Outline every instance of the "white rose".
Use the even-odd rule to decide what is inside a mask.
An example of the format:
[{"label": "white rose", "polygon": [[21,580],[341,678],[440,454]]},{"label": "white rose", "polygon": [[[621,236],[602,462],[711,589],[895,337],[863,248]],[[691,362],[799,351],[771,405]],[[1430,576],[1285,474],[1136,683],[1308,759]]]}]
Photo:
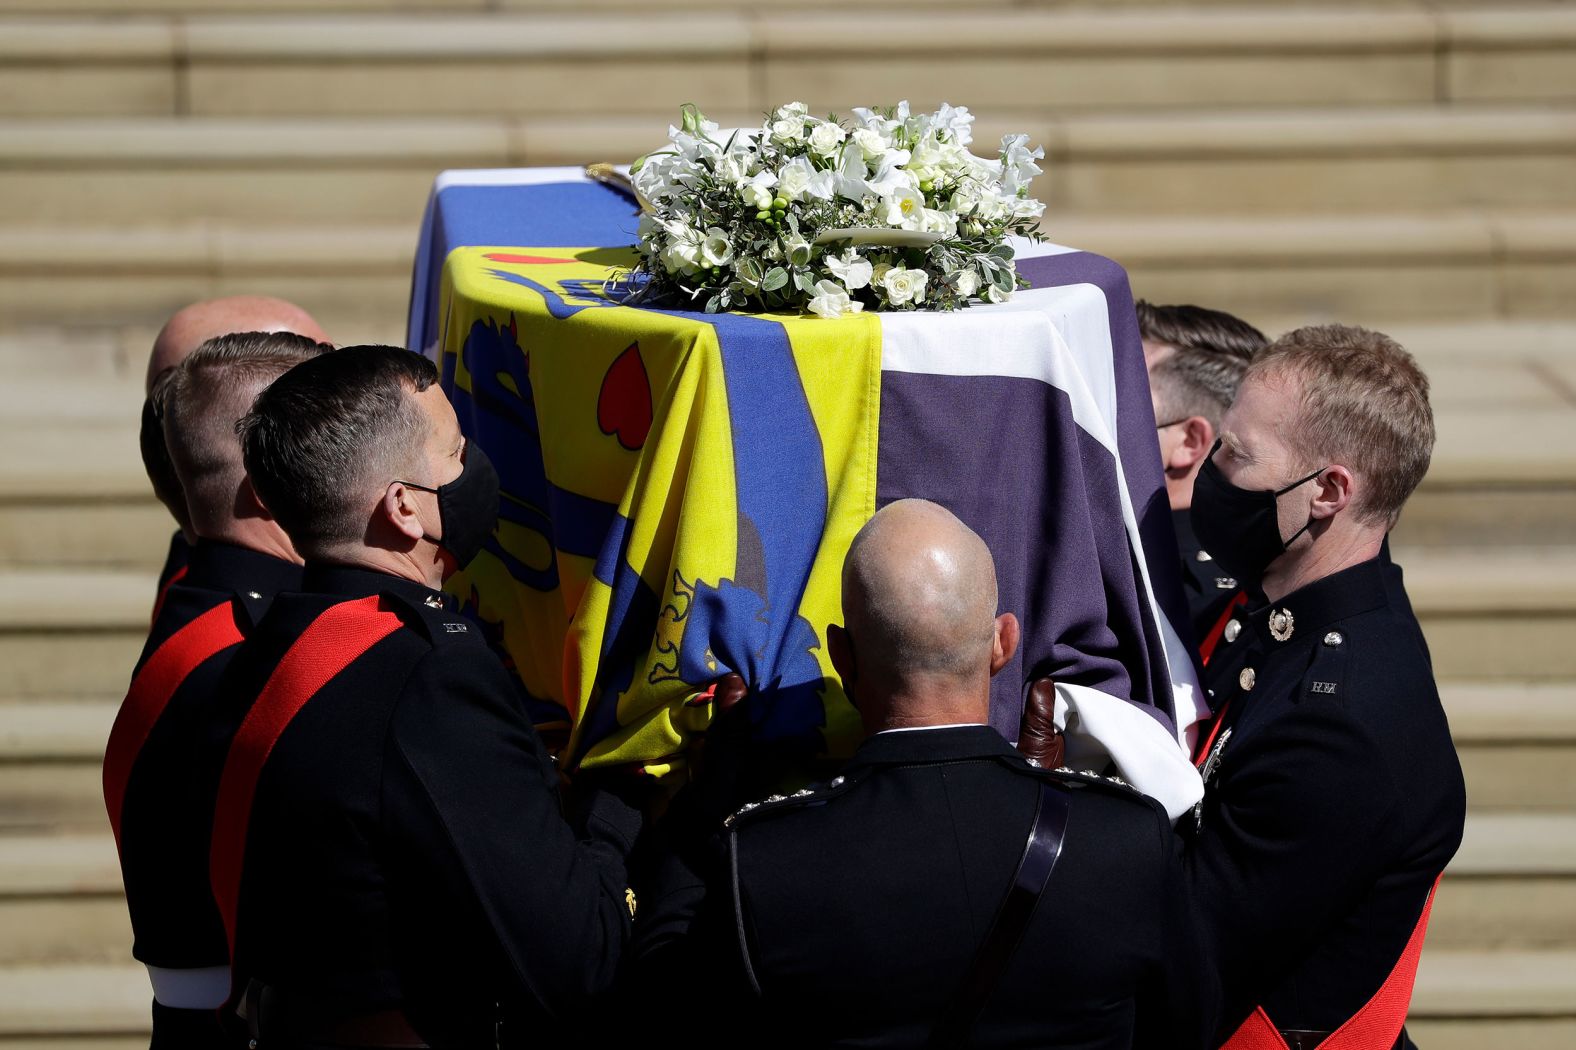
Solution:
[{"label": "white rose", "polygon": [[841,256],[827,255],[824,260],[825,267],[851,292],[870,285],[873,274],[873,265],[859,255],[856,249],[850,248]]},{"label": "white rose", "polygon": [[851,141],[860,148],[866,161],[874,161],[887,151],[890,145],[890,140],[878,131],[870,128],[861,128],[854,131],[850,137]]},{"label": "white rose", "polygon": [[881,219],[890,226],[908,229],[919,229],[924,219],[925,208],[923,195],[916,189],[900,186],[882,199]]},{"label": "white rose", "polygon": [[863,308],[863,304],[853,300],[845,289],[833,281],[821,280],[815,285],[816,295],[811,298],[808,304],[810,311],[823,318],[834,319],[847,314],[860,312]]},{"label": "white rose", "polygon": [[663,263],[669,273],[692,273],[699,268],[700,245],[697,241],[683,240],[675,240],[663,251]]},{"label": "white rose", "polygon": [[706,267],[718,267],[733,261],[733,247],[726,231],[717,227],[712,227],[707,230],[700,251],[700,260]]},{"label": "white rose", "polygon": [[888,300],[892,305],[899,306],[912,302],[922,302],[928,278],[923,270],[894,267],[885,273],[881,280],[881,286],[885,292]]},{"label": "white rose", "polygon": [[805,117],[808,113],[808,106],[804,103],[795,101],[779,107],[775,112],[774,116],[779,119],[791,117]]},{"label": "white rose", "polygon": [[775,140],[787,144],[797,143],[803,139],[804,125],[804,118],[797,116],[775,120],[771,123],[770,128],[772,136]]},{"label": "white rose", "polygon": [[923,213],[923,231],[933,233],[938,233],[950,238],[956,235],[957,229],[957,223],[954,216],[945,211],[926,208]]},{"label": "white rose", "polygon": [[814,127],[808,137],[812,150],[819,155],[828,157],[834,154],[847,136],[845,131],[836,123],[821,123]]},{"label": "white rose", "polygon": [[810,185],[815,172],[806,158],[798,157],[784,166],[777,175],[777,193],[788,200],[795,201],[803,199]]},{"label": "white rose", "polygon": [[979,290],[980,280],[978,273],[972,269],[958,270],[949,275],[949,279],[959,294],[965,297],[972,296]]}]

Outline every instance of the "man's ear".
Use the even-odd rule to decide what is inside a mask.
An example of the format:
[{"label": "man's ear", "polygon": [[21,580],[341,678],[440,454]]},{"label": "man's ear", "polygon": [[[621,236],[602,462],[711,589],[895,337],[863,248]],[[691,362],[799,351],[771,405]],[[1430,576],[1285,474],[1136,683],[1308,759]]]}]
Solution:
[{"label": "man's ear", "polygon": [[242,479],[237,491],[235,507],[235,515],[238,519],[255,518],[272,521],[273,516],[256,492],[249,475],[243,475]]},{"label": "man's ear", "polygon": [[1316,481],[1317,490],[1310,508],[1311,517],[1316,520],[1330,518],[1351,504],[1354,494],[1355,477],[1347,467],[1337,464],[1328,467]]},{"label": "man's ear", "polygon": [[844,691],[851,699],[857,674],[856,662],[848,633],[844,627],[836,624],[828,624],[826,638],[829,658],[843,685]]},{"label": "man's ear", "polygon": [[1020,625],[1015,615],[1009,611],[996,617],[994,625],[990,670],[992,678],[1009,663],[1016,652],[1020,639]]},{"label": "man's ear", "polygon": [[414,497],[414,491],[399,482],[393,482],[386,489],[380,505],[383,515],[396,530],[414,541],[425,538],[426,532],[419,518]]},{"label": "man's ear", "polygon": [[1191,416],[1179,423],[1180,439],[1173,448],[1164,465],[1166,469],[1181,474],[1189,472],[1207,456],[1214,444],[1216,436],[1213,425],[1203,416]]}]

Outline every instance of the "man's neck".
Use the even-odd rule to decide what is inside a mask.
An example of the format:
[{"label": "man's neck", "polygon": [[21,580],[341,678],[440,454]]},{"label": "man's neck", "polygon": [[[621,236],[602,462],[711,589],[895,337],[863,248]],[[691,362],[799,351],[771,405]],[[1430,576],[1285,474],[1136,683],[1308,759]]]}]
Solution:
[{"label": "man's neck", "polygon": [[861,711],[868,711],[864,729],[869,735],[893,729],[914,729],[967,724],[984,724],[988,721],[989,703],[988,678],[982,689],[957,688],[897,693],[861,701]]},{"label": "man's neck", "polygon": [[435,565],[424,568],[410,552],[391,551],[383,548],[361,546],[328,552],[315,559],[328,563],[369,570],[416,582],[433,590],[442,590],[441,568]]},{"label": "man's neck", "polygon": [[229,525],[213,530],[206,530],[198,539],[227,544],[266,555],[298,565],[304,561],[297,553],[286,535],[277,526],[251,527],[242,522],[233,522]]},{"label": "man's neck", "polygon": [[1306,548],[1298,552],[1299,556],[1285,565],[1275,564],[1264,576],[1261,589],[1271,604],[1319,580],[1377,557],[1385,535],[1383,530],[1364,529],[1340,534],[1328,533]]}]

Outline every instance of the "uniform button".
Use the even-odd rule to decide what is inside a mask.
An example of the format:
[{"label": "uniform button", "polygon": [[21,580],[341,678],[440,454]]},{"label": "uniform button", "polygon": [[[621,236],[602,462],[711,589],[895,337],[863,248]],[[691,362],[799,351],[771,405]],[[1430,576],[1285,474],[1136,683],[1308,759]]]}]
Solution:
[{"label": "uniform button", "polygon": [[262,595],[256,591],[249,591],[248,596],[253,599],[261,599]]},{"label": "uniform button", "polygon": [[1240,634],[1242,629],[1241,623],[1237,619],[1232,619],[1227,624],[1224,630],[1224,638],[1227,643],[1234,642]]},{"label": "uniform button", "polygon": [[1246,667],[1239,673],[1239,685],[1244,691],[1249,691],[1254,688],[1256,681],[1256,671],[1251,667]]},{"label": "uniform button", "polygon": [[829,783],[829,786],[833,788],[838,788],[845,782],[845,778],[841,776],[834,777]]},{"label": "uniform button", "polygon": [[1337,631],[1331,631],[1324,636],[1323,642],[1326,647],[1338,647],[1343,643],[1344,639],[1342,634]]}]

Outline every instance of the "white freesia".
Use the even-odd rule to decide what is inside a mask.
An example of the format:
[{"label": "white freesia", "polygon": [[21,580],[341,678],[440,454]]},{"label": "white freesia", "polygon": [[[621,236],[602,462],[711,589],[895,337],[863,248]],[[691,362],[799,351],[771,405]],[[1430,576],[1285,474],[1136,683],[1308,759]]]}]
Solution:
[{"label": "white freesia", "polygon": [[711,227],[706,232],[706,236],[702,242],[699,259],[707,267],[719,267],[732,261],[734,253],[727,231],[718,227]]},{"label": "white freesia", "polygon": [[835,319],[844,315],[862,311],[863,304],[852,299],[847,290],[835,282],[823,279],[814,285],[816,291],[807,304],[809,310],[822,318]]},{"label": "white freesia", "polygon": [[848,135],[837,123],[824,122],[815,126],[808,135],[808,141],[812,150],[818,155],[828,157],[833,155]]},{"label": "white freesia", "polygon": [[746,203],[758,210],[770,209],[775,197],[774,188],[777,182],[777,175],[768,171],[760,171],[740,190]]},{"label": "white freesia", "polygon": [[882,199],[881,219],[890,226],[907,229],[917,230],[922,228],[925,214],[924,197],[918,190],[905,186],[899,186]]},{"label": "white freesia", "polygon": [[881,285],[889,302],[896,306],[906,305],[910,302],[918,303],[923,301],[928,280],[927,275],[924,270],[893,267],[882,276]]},{"label": "white freesia", "polygon": [[841,256],[827,255],[823,261],[826,268],[851,292],[867,287],[871,282],[873,274],[873,264],[859,255],[857,249],[849,248]]}]

